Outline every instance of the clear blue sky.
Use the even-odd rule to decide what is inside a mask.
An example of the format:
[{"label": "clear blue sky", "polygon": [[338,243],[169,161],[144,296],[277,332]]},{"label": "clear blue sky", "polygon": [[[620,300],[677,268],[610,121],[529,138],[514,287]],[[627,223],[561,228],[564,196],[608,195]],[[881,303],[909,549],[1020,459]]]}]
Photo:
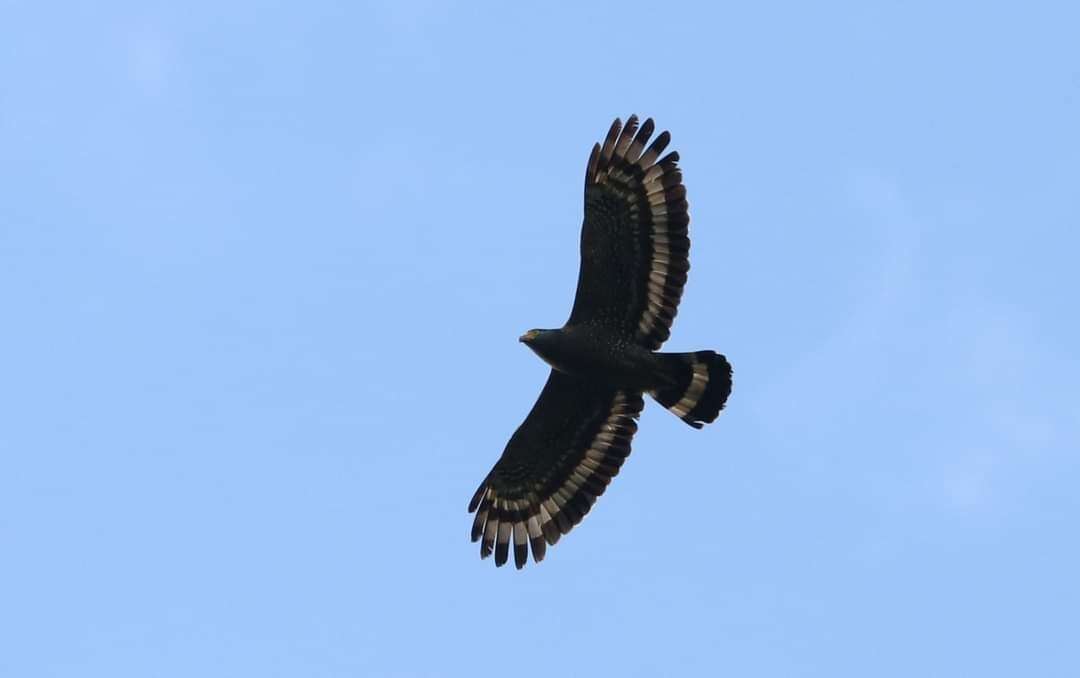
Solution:
[{"label": "clear blue sky", "polygon": [[[1080,245],[1080,11],[1075,3],[616,3],[527,8],[520,3],[0,3],[0,675],[16,678],[307,676],[1080,676],[1080,496],[1080,381],[1077,254]],[[563,323],[576,281],[582,178],[589,149],[614,118],[636,112],[671,130],[689,188],[693,268],[669,350],[720,349],[735,365],[736,389],[720,422],[696,432],[653,404],[646,407],[630,461],[589,517],[536,567],[495,569],[468,540],[467,501],[540,391],[547,368],[515,339],[525,329]]]}]

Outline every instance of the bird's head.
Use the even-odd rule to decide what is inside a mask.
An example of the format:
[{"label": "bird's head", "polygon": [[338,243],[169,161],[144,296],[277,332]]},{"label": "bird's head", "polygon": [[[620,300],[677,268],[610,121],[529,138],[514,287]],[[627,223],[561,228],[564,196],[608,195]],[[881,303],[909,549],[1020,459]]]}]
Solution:
[{"label": "bird's head", "polygon": [[532,329],[520,336],[519,341],[523,343],[544,360],[554,367],[557,363],[561,363],[561,358],[565,352],[565,342],[563,338],[564,330],[552,329]]},{"label": "bird's head", "polygon": [[543,330],[535,329],[531,329],[519,337],[519,341],[528,345],[535,341],[543,332]]}]

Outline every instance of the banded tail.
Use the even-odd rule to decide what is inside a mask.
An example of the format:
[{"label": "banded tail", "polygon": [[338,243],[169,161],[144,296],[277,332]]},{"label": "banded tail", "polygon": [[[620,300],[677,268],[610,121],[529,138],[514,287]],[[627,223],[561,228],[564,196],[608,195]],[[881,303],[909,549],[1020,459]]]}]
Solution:
[{"label": "banded tail", "polygon": [[704,424],[713,422],[724,407],[732,388],[732,368],[724,356],[711,351],[700,351],[692,353],[658,353],[665,380],[673,384],[649,392],[654,399],[692,427],[701,429]]}]

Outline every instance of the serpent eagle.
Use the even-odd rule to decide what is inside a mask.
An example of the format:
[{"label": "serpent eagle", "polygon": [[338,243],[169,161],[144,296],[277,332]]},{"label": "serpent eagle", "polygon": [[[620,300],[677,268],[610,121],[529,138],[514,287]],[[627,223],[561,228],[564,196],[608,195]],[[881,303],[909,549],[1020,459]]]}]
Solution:
[{"label": "serpent eagle", "polygon": [[516,568],[524,567],[530,548],[535,562],[543,560],[546,550],[581,521],[626,460],[646,393],[695,429],[715,420],[730,394],[732,369],[724,356],[712,351],[657,353],[669,334],[689,271],[688,205],[676,151],[661,155],[671,140],[666,130],[649,142],[655,127],[650,118],[639,126],[635,115],[623,125],[616,118],[602,144],[594,144],[586,169],[578,285],[570,317],[561,329],[528,331],[520,339],[553,368],[538,400],[468,504],[468,512],[476,512],[470,538],[479,542],[482,559],[494,554],[497,567],[507,563],[512,543]]}]

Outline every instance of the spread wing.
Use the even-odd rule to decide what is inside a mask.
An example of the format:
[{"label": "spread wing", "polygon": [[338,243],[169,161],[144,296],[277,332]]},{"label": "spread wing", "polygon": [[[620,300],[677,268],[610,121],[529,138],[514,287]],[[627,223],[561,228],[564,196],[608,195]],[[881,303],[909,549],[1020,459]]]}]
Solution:
[{"label": "spread wing", "polygon": [[676,151],[659,158],[671,138],[665,130],[646,148],[655,125],[650,118],[639,129],[636,116],[630,116],[624,128],[616,118],[602,146],[596,143],[589,160],[585,182],[585,213],[581,239],[581,265],[575,301],[568,324],[597,325],[655,351],[668,337],[689,271],[688,206]]},{"label": "spread wing", "polygon": [[530,546],[535,563],[543,559],[547,544],[554,544],[584,517],[615,475],[630,452],[631,439],[637,428],[636,419],[644,406],[641,395],[591,383],[553,370],[539,398],[525,420],[511,438],[499,460],[480,486],[469,504],[469,511],[476,513],[471,535],[473,542],[481,541],[481,558],[494,554],[496,566],[502,566],[507,560],[512,540],[516,568],[524,567]]}]

